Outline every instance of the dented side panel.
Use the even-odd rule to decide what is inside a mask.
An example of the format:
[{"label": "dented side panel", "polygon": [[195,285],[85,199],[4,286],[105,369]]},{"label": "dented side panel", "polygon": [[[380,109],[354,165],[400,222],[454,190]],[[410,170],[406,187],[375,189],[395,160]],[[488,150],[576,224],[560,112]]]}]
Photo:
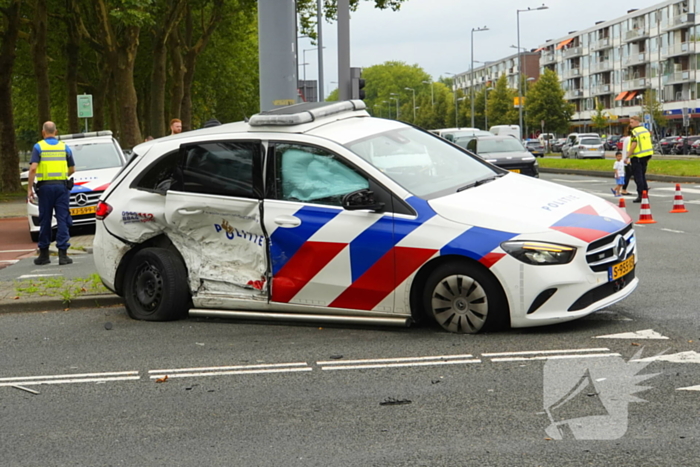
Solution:
[{"label": "dented side panel", "polygon": [[232,298],[266,300],[267,246],[260,219],[260,200],[170,191],[166,196],[166,234],[182,254],[188,268],[190,288],[196,304],[198,294],[221,294]]}]

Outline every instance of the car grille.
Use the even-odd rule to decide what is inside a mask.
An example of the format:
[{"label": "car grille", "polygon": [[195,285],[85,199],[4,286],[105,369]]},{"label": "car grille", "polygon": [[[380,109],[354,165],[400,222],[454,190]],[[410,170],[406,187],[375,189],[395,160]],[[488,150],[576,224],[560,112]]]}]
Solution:
[{"label": "car grille", "polygon": [[[635,250],[636,242],[632,224],[630,224],[620,231],[591,243],[588,247],[586,255],[586,259],[589,266],[594,272],[600,272],[607,271],[609,267],[629,257]],[[623,237],[625,245],[624,253],[620,255],[618,241],[618,236]]]},{"label": "car grille", "polygon": [[513,164],[502,164],[504,165],[499,164],[499,168],[500,167],[507,170],[518,170],[520,174],[532,176],[538,176],[539,172],[535,167],[534,163],[515,163]]},{"label": "car grille", "polygon": [[71,193],[70,198],[70,208],[76,208],[96,205],[103,192],[101,191],[97,192],[93,191],[91,192]]}]

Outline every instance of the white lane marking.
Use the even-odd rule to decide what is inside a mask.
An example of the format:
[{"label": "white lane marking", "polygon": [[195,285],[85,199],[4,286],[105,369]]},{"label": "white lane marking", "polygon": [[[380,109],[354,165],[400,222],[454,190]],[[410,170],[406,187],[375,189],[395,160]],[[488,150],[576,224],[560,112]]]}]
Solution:
[{"label": "white lane marking", "polygon": [[26,275],[23,275],[18,277],[18,279],[26,279],[44,277],[61,276],[64,274],[30,274]]},{"label": "white lane marking", "polygon": [[661,228],[660,230],[669,232],[674,233],[684,234],[686,232],[682,231],[676,230],[665,228]]},{"label": "white lane marking", "polygon": [[581,180],[565,179],[561,179],[553,178],[552,181],[560,182],[575,183],[599,183],[602,181],[599,179],[591,179]]},{"label": "white lane marking", "polygon": [[0,382],[9,381],[47,379],[81,378],[111,376],[121,376],[138,375],[138,371],[125,371],[123,372],[113,372],[97,373],[75,374],[48,375],[36,376],[12,377],[0,378]]},{"label": "white lane marking", "polygon": [[700,385],[696,386],[692,386],[688,387],[678,388],[675,390],[679,390],[696,391],[700,391]]},{"label": "white lane marking", "polygon": [[11,387],[13,387],[17,389],[25,391],[36,395],[40,394],[39,392],[22,386],[16,385],[15,385]]},{"label": "white lane marking", "polygon": [[345,365],[335,365],[323,366],[320,368],[324,371],[344,370],[355,369],[366,369],[389,368],[409,367],[430,366],[451,365],[458,364],[481,363],[481,359],[466,359],[462,360],[418,361],[413,362],[401,363],[373,364]]},{"label": "white lane marking", "polygon": [[14,264],[18,262],[20,260],[0,260],[0,263],[7,263]]},{"label": "white lane marking", "polygon": [[[681,185],[681,192],[686,192],[696,194],[700,194],[700,189],[689,188],[685,188]],[[662,190],[675,192],[675,187],[659,187],[654,189],[660,191]]]},{"label": "white lane marking", "polygon": [[480,355],[483,357],[495,357],[510,356],[533,355],[558,354],[573,353],[598,352],[607,352],[611,349],[607,348],[589,348],[585,349],[577,349],[555,350],[531,351],[504,352],[492,353],[484,353]]},{"label": "white lane marking", "polygon": [[171,369],[149,370],[150,379],[160,379],[166,376],[170,378],[178,378],[202,376],[214,376],[227,375],[250,374],[281,373],[300,372],[313,371],[306,362],[297,362],[293,363],[267,364],[244,365],[209,367],[191,368]]},{"label": "white lane marking", "polygon": [[643,362],[664,361],[676,363],[700,363],[700,353],[693,351],[687,351],[674,354],[664,355],[660,355],[639,359],[633,360],[631,361],[638,362]]},{"label": "white lane marking", "polygon": [[651,329],[650,329],[633,332],[628,332],[624,333],[614,334],[600,336],[596,336],[593,338],[622,339],[670,339],[662,335]]},{"label": "white lane marking", "polygon": [[180,368],[182,369],[170,369],[148,370],[149,374],[157,373],[162,374],[168,373],[189,372],[200,371],[198,372],[217,371],[225,371],[247,369],[274,368],[304,366],[308,366],[306,362],[297,362],[295,363],[265,364],[247,365],[226,366],[210,367]]},{"label": "white lane marking", "polygon": [[37,250],[35,249],[23,249],[21,250],[0,250],[0,254],[5,253],[14,253],[29,252],[33,252]]},{"label": "white lane marking", "polygon": [[46,375],[36,376],[10,377],[0,378],[0,387],[6,387],[31,386],[53,384],[64,384],[87,383],[89,382],[98,383],[113,381],[128,381],[139,380],[140,376],[138,371],[125,371],[123,372],[112,372],[96,373],[74,374]]},{"label": "white lane marking", "polygon": [[700,200],[684,200],[684,203],[689,204],[700,204]]},{"label": "white lane marking", "polygon": [[473,358],[473,355],[469,354],[464,354],[462,355],[448,355],[436,356],[414,357],[387,358],[379,359],[346,360],[320,361],[315,362],[318,365],[338,365],[372,363],[393,363],[417,361],[439,360],[460,359]]},{"label": "white lane marking", "polygon": [[544,360],[571,359],[594,358],[605,357],[622,356],[618,353],[607,353],[605,354],[599,353],[597,354],[582,354],[574,355],[576,354],[566,355],[549,355],[545,356],[523,357],[494,358],[490,361],[494,362],[512,362],[527,361]]},{"label": "white lane marking", "polygon": [[236,375],[245,374],[256,374],[279,373],[307,372],[314,370],[310,367],[303,367],[299,368],[295,367],[290,367],[286,368],[280,368],[258,369],[242,370],[220,371],[195,372],[191,373],[159,374],[151,375],[149,379],[161,379],[167,376],[169,378],[184,378],[188,377],[211,376]]}]

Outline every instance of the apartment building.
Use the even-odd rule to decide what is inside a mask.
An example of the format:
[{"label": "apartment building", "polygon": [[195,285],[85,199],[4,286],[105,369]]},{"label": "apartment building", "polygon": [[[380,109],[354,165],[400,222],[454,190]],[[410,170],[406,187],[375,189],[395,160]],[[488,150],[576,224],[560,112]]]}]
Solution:
[{"label": "apartment building", "polygon": [[[517,89],[519,76],[518,70],[518,53],[499,60],[485,63],[471,72],[467,71],[456,75],[454,82],[457,89],[461,89],[465,94],[469,93],[473,85],[475,93],[485,87],[490,87],[495,84],[502,74],[506,74],[509,88]],[[538,79],[540,74],[540,52],[523,52],[521,55],[521,60],[523,75],[529,78]]]},{"label": "apartment building", "polygon": [[668,0],[648,8],[628,11],[626,15],[612,20],[602,21],[585,30],[572,32],[565,36],[542,44],[539,49],[541,70],[550,69],[558,74],[565,92],[565,98],[575,106],[572,126],[588,127],[599,102],[610,117],[612,131],[619,133],[628,122],[629,116],[642,113],[641,100],[645,92],[653,92],[662,104],[664,116],[668,121],[667,133],[679,133],[683,131],[682,116],[683,108],[690,109],[690,132],[697,133],[700,121],[700,108],[698,108],[700,56],[700,0]]}]

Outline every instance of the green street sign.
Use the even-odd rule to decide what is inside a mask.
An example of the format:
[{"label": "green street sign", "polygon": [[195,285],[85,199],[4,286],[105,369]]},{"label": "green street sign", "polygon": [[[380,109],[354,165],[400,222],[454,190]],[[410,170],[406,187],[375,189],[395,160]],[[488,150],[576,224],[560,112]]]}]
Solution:
[{"label": "green street sign", "polygon": [[83,94],[77,96],[77,102],[78,118],[93,118],[93,108],[92,95]]}]

